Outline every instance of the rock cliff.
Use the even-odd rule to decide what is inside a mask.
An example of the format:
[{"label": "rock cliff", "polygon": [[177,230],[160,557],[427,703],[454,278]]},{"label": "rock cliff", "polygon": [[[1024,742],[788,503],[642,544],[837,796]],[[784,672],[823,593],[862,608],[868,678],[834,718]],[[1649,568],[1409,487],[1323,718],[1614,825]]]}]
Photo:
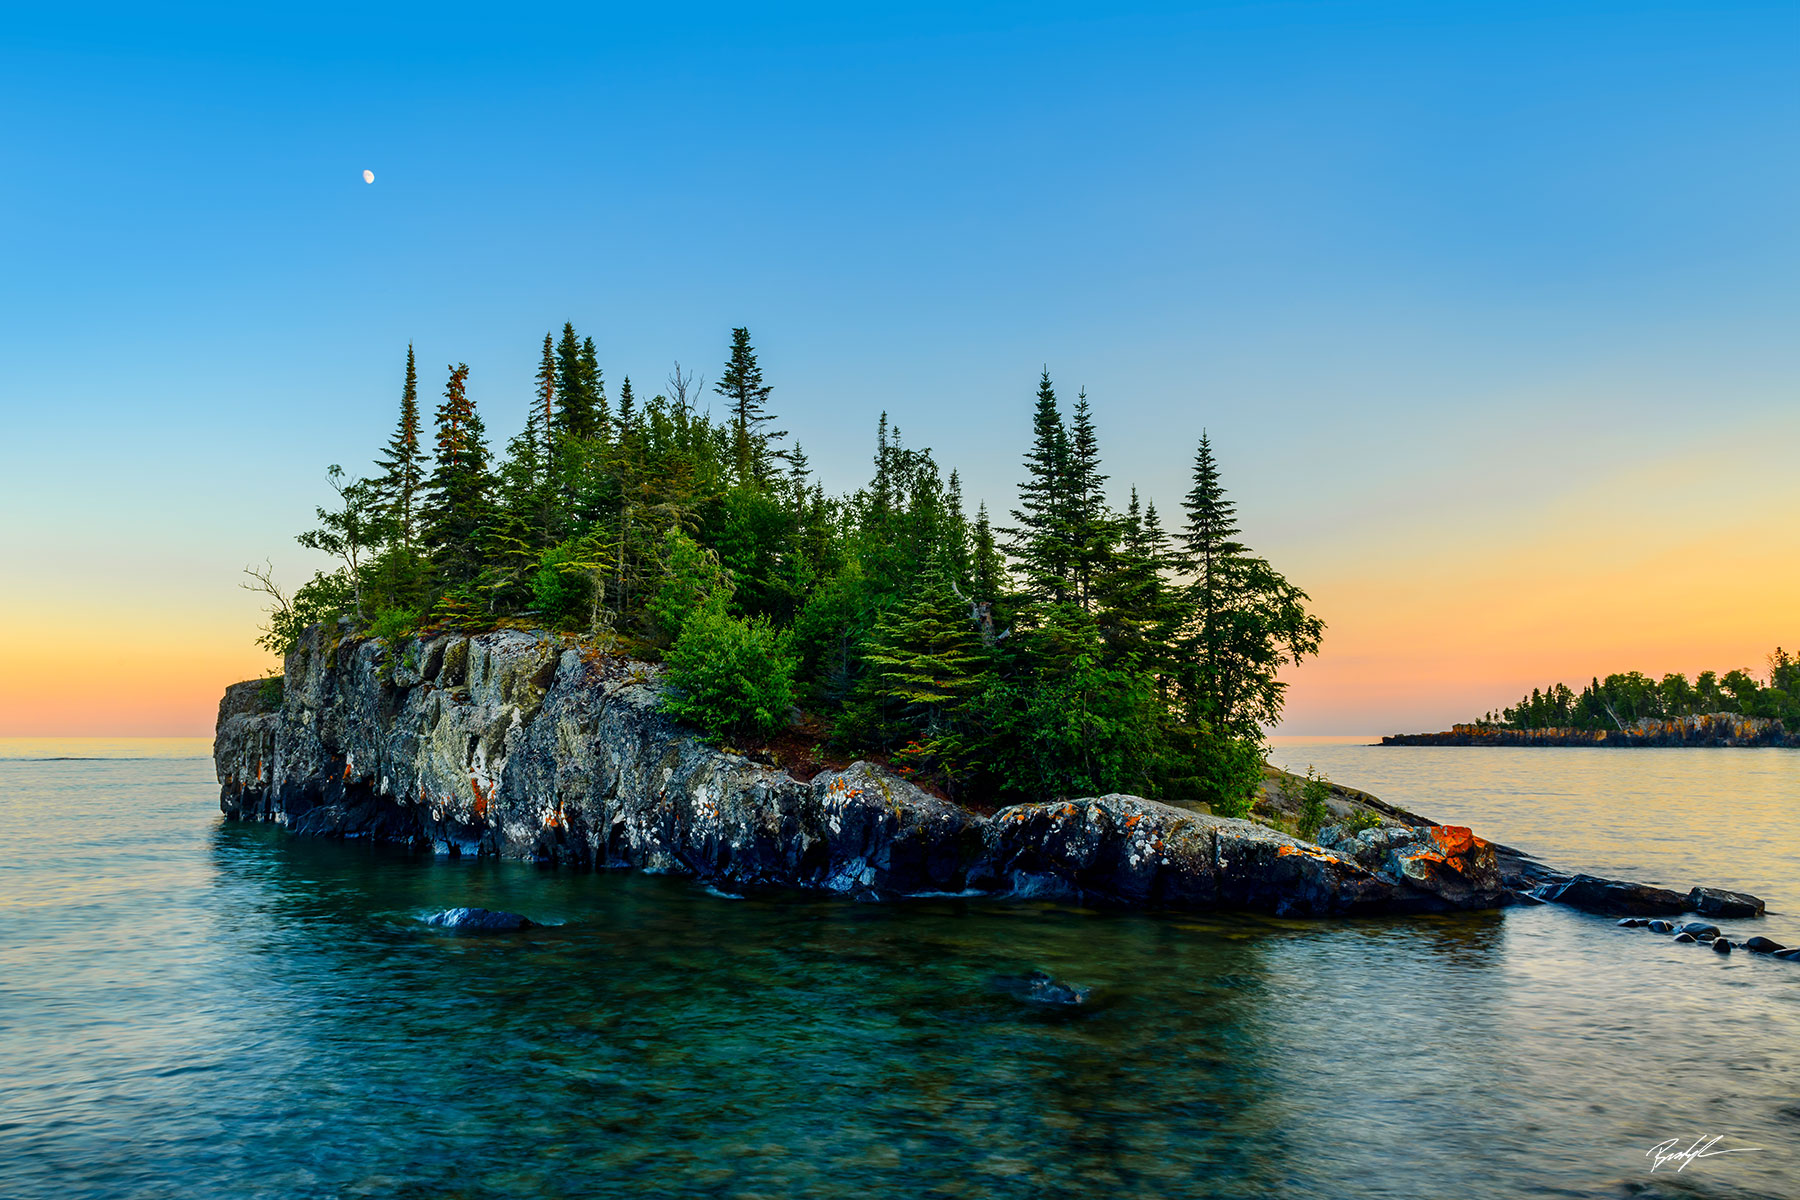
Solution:
[{"label": "rock cliff", "polygon": [[982,817],[869,763],[804,779],[706,744],[658,710],[657,668],[545,633],[505,630],[472,637],[440,636],[391,644],[315,626],[289,656],[277,703],[272,682],[250,681],[226,690],[214,748],[223,811],[234,820],[272,821],[300,835],[374,838],[452,854],[493,855],[585,869],[624,867],[691,874],[726,888],[801,887],[882,899],[931,892],[1045,895],[1096,903],[1184,909],[1228,908],[1299,915],[1490,908],[1507,900],[1493,846],[1460,827],[1385,827],[1353,835],[1339,828],[1310,844],[1261,826],[1125,795],[1019,805]]}]

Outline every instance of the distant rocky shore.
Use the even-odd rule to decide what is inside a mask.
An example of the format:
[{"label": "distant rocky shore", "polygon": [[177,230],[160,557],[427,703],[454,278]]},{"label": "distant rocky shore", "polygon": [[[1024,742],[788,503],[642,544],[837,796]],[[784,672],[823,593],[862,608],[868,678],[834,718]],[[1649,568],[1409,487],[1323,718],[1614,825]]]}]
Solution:
[{"label": "distant rocky shore", "polygon": [[1092,904],[1187,910],[1226,909],[1302,915],[1444,911],[1529,903],[1573,879],[1459,827],[1439,825],[1356,792],[1335,792],[1330,808],[1339,820],[1309,842],[1261,824],[1124,794],[1023,804],[985,815],[950,802],[873,763],[797,772],[710,745],[660,711],[657,666],[603,653],[580,639],[526,630],[416,638],[394,644],[315,625],[289,654],[284,678],[234,684],[221,702],[214,752],[223,812],[234,820],[273,822],[298,835],[373,839],[446,855],[496,856],[580,869],[629,868],[691,875],[731,890],[811,887],[874,900],[936,893],[1045,896]]},{"label": "distant rocky shore", "polygon": [[1800,733],[1789,733],[1779,719],[1746,717],[1728,712],[1669,719],[1646,718],[1619,729],[1591,730],[1568,728],[1515,729],[1485,724],[1456,724],[1448,731],[1436,733],[1398,734],[1381,737],[1382,746],[1602,746],[1606,747],[1747,746],[1800,747]]}]

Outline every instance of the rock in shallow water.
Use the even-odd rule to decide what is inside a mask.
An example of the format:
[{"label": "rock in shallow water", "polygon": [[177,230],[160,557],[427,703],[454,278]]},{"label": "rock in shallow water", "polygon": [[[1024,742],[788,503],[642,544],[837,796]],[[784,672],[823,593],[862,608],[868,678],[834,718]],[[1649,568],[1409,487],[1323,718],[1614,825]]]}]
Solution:
[{"label": "rock in shallow water", "polygon": [[1744,918],[1759,917],[1764,914],[1765,906],[1762,900],[1750,894],[1709,887],[1695,887],[1687,894],[1686,903],[1688,908],[1703,915],[1730,918]]},{"label": "rock in shallow water", "polygon": [[1684,931],[1675,935],[1673,939],[1676,943],[1693,944],[1698,940],[1691,934]]},{"label": "rock in shallow water", "polygon": [[1680,927],[1681,931],[1692,936],[1697,940],[1712,940],[1722,935],[1718,927],[1704,922],[1687,922]]},{"label": "rock in shallow water", "polygon": [[461,907],[443,911],[425,918],[425,924],[471,932],[509,932],[531,927],[536,924],[520,914],[482,909]]},{"label": "rock in shallow water", "polygon": [[1712,949],[1716,952],[1722,954],[1729,954],[1732,949],[1732,945],[1729,940],[1723,937],[1717,937],[1711,941]]},{"label": "rock in shallow water", "polygon": [[1652,920],[1647,923],[1646,927],[1649,931],[1662,934],[1668,934],[1674,932],[1674,927],[1672,923],[1664,920]]},{"label": "rock in shallow water", "polygon": [[1622,918],[1616,923],[1618,927],[1627,928],[1635,928],[1645,926],[1646,922],[1643,918],[1628,917]]},{"label": "rock in shallow water", "polygon": [[992,982],[995,988],[1028,1003],[1050,1007],[1078,1007],[1089,1003],[1092,989],[1060,982],[1042,971],[1034,971],[1024,976],[996,976]]},{"label": "rock in shallow water", "polygon": [[1564,881],[1543,886],[1535,893],[1542,899],[1567,905],[1588,912],[1603,915],[1647,915],[1679,913],[1688,909],[1687,898],[1673,891],[1625,881],[1611,880],[1589,875],[1577,875]]},{"label": "rock in shallow water", "polygon": [[1749,951],[1762,954],[1774,954],[1786,949],[1783,945],[1768,938],[1759,935],[1749,938],[1744,944],[1744,948]]}]

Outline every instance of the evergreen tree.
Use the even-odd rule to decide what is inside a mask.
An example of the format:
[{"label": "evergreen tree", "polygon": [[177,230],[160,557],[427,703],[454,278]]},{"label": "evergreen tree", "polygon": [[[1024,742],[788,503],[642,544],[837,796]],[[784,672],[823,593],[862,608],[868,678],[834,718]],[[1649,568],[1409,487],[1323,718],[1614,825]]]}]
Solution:
[{"label": "evergreen tree", "polygon": [[589,438],[595,434],[595,398],[589,389],[582,344],[577,337],[572,323],[565,323],[556,351],[557,392],[561,398],[556,431],[560,438]]},{"label": "evergreen tree", "polygon": [[898,725],[907,741],[901,757],[929,767],[948,767],[961,757],[966,745],[956,726],[963,706],[987,685],[986,655],[969,617],[969,608],[948,589],[942,570],[934,567],[911,595],[881,614],[871,634],[863,689],[888,721]]},{"label": "evergreen tree", "polygon": [[738,479],[762,484],[766,479],[771,459],[786,458],[782,453],[770,450],[770,443],[787,436],[785,431],[764,431],[763,427],[777,419],[765,409],[773,387],[766,384],[746,327],[733,328],[731,350],[721,378],[715,385],[715,391],[729,402],[734,461]]},{"label": "evergreen tree", "polygon": [[1113,551],[1114,529],[1105,503],[1104,484],[1109,477],[1101,473],[1098,440],[1084,388],[1073,407],[1069,439],[1068,478],[1064,517],[1075,599],[1087,610],[1092,612],[1097,581],[1108,569]]},{"label": "evergreen tree", "polygon": [[1039,602],[1061,604],[1071,599],[1071,560],[1067,519],[1071,469],[1071,449],[1047,367],[1040,381],[1033,417],[1033,440],[1024,460],[1027,476],[1019,485],[1019,507],[1011,512],[1016,525],[1010,532],[1009,551],[1018,562],[1026,594]]},{"label": "evergreen tree", "polygon": [[1227,499],[1205,434],[1195,458],[1192,488],[1184,504],[1189,518],[1183,536],[1183,567],[1192,574],[1178,673],[1191,718],[1217,736],[1260,740],[1261,727],[1278,721],[1287,685],[1277,678],[1280,668],[1317,652],[1324,624],[1306,609],[1309,597],[1235,540],[1238,534],[1233,503]]},{"label": "evergreen tree", "polygon": [[543,440],[540,459],[547,464],[555,461],[554,443],[558,425],[556,410],[556,402],[558,395],[558,366],[552,335],[547,332],[544,339],[538,372],[536,377],[537,399],[536,413],[542,418],[539,426]]},{"label": "evergreen tree", "polygon": [[635,399],[629,376],[625,376],[622,381],[620,393],[620,404],[618,424],[623,438],[624,431],[630,428],[634,417]]},{"label": "evergreen tree", "polygon": [[413,346],[409,343],[404,385],[397,428],[388,444],[386,456],[376,462],[382,473],[375,482],[375,486],[391,517],[395,537],[403,548],[411,550],[415,536],[417,494],[421,484],[426,457],[420,445],[421,428],[417,402],[417,384]]},{"label": "evergreen tree", "polygon": [[611,421],[602,372],[598,364],[594,340],[590,336],[583,339],[579,356],[579,369],[583,392],[591,409],[590,425],[584,436],[605,439],[610,433]]},{"label": "evergreen tree", "polygon": [[491,487],[484,427],[472,400],[467,396],[468,365],[451,366],[443,404],[436,410],[435,464],[426,488],[421,539],[440,578],[452,587],[472,584],[482,566],[479,536],[487,519]]}]

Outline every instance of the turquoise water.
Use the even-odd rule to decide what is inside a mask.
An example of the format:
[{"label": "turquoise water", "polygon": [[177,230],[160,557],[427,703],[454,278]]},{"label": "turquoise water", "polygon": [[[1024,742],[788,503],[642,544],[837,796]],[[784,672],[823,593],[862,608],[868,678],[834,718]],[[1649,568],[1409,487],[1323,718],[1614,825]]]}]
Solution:
[{"label": "turquoise water", "polygon": [[[209,762],[163,744],[129,759],[47,761],[17,742],[0,748],[0,1196],[35,1197],[495,1197],[659,1195],[709,1197],[1241,1197],[1800,1196],[1800,966],[1685,947],[1554,907],[1452,917],[1323,922],[1093,913],[1043,904],[938,900],[883,907],[812,897],[731,901],[678,877],[555,874],[522,865],[436,862],[221,823]],[[1667,798],[1719,852],[1688,870],[1707,850],[1598,826],[1595,794],[1545,800],[1576,765],[1554,750],[1506,767],[1473,751],[1431,764],[1357,747],[1300,746],[1337,776],[1440,816],[1605,845],[1673,874],[1800,899],[1786,847],[1800,793],[1800,754],[1738,750]],[[993,976],[1039,968],[1096,989],[1098,1003],[1074,1017],[1033,1010],[991,985]],[[475,939],[422,927],[417,915],[461,903],[510,908],[558,925],[514,936]],[[1593,751],[1612,758],[1579,767],[1582,787],[1637,800],[1659,788],[1648,753]],[[1652,1172],[1646,1150],[1667,1139],[1717,1136],[1738,1152]],[[1768,812],[1721,818],[1773,771]],[[1758,928],[1800,943],[1800,921],[1779,913]],[[1722,828],[1763,847],[1743,861]]]}]

